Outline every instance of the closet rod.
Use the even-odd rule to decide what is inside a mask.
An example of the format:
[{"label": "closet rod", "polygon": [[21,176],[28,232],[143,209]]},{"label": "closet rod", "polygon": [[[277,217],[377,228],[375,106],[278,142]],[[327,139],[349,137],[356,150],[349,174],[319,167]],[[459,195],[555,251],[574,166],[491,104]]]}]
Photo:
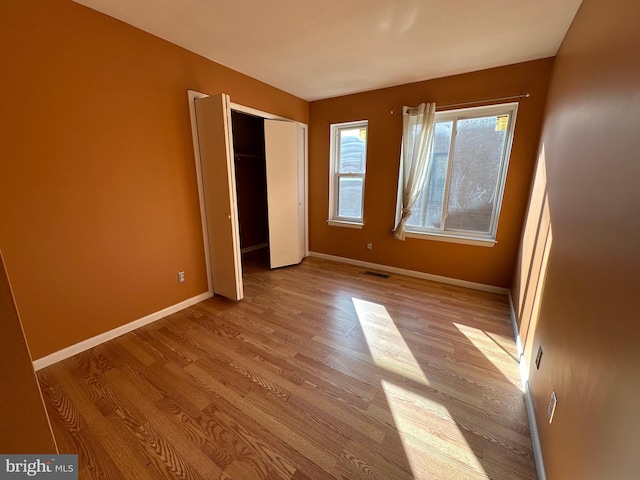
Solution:
[{"label": "closet rod", "polygon": [[[503,101],[521,99],[530,97],[530,93],[494,98],[482,100],[473,101],[469,102],[464,102],[452,104],[441,105],[437,105],[437,110],[444,108],[460,107],[464,106],[468,106],[486,103],[499,102]],[[403,110],[397,111],[393,110],[389,112],[392,114],[401,114]],[[408,112],[413,112],[417,111],[417,107],[415,108],[410,108]]]}]

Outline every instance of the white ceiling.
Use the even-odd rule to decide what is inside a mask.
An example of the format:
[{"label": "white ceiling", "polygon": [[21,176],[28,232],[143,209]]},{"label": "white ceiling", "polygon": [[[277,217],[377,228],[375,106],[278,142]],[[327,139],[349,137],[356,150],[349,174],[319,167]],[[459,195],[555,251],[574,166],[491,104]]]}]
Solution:
[{"label": "white ceiling", "polygon": [[309,101],[548,57],[555,54],[582,0],[74,0],[203,56]]}]

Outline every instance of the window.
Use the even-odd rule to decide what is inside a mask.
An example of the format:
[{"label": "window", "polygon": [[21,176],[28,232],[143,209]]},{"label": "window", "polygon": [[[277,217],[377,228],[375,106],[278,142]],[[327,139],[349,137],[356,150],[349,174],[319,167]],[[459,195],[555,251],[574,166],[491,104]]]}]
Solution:
[{"label": "window", "polygon": [[331,125],[331,132],[330,179],[329,224],[357,228],[361,228],[363,224],[364,185],[366,166],[366,150],[368,121],[360,121]]},{"label": "window", "polygon": [[470,108],[436,113],[434,135],[428,173],[420,195],[412,208],[412,214],[406,224],[406,232],[411,233],[436,235],[448,237],[452,241],[477,240],[481,244],[494,243],[512,140],[517,109],[517,103],[494,106]]}]

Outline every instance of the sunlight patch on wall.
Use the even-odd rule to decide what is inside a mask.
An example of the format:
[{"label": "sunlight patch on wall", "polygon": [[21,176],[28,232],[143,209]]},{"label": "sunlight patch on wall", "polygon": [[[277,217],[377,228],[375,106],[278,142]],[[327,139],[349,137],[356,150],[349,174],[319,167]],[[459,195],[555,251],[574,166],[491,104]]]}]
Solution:
[{"label": "sunlight patch on wall", "polygon": [[407,8],[406,5],[401,7],[397,5],[391,4],[383,18],[379,22],[379,27],[380,31],[400,36],[412,29],[415,25],[420,9],[419,3],[417,3],[411,8]]},{"label": "sunlight patch on wall", "polygon": [[547,272],[548,261],[553,241],[553,233],[550,220],[550,214],[548,198],[546,195],[543,210],[543,224],[545,228],[541,229],[539,242],[541,246],[537,251],[534,258],[535,270],[533,268],[530,276],[529,289],[523,303],[520,333],[525,353],[525,358],[529,359],[532,352],[532,347],[539,316],[540,308],[542,301]]},{"label": "sunlight patch on wall", "polygon": [[553,239],[550,208],[547,187],[547,179],[545,149],[544,143],[541,147],[533,183],[529,208],[524,227],[520,257],[518,268],[516,275],[517,291],[514,301],[520,338],[524,351],[525,360],[528,364],[531,359],[531,351],[539,309],[542,299],[544,281],[546,277],[547,262]]},{"label": "sunlight patch on wall", "polygon": [[545,147],[542,145],[535,172],[531,195],[523,232],[522,243],[522,249],[520,259],[520,264],[518,270],[520,276],[519,280],[518,299],[520,304],[517,308],[518,321],[521,321],[522,310],[529,283],[529,279],[533,266],[532,264],[535,253],[539,246],[540,229],[543,220],[542,218],[544,205],[547,192],[547,175],[546,170]]}]

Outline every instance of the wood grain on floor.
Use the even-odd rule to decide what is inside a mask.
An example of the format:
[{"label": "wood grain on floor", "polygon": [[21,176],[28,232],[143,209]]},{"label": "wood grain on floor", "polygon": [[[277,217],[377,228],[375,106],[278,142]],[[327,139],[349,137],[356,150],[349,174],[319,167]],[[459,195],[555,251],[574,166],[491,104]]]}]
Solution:
[{"label": "wood grain on floor", "polygon": [[270,271],[245,260],[245,299],[238,303],[215,297],[37,372],[61,453],[79,453],[80,479],[402,479],[536,479],[535,466],[506,297],[395,275],[387,279],[366,275],[365,269],[308,257],[301,265]]}]

